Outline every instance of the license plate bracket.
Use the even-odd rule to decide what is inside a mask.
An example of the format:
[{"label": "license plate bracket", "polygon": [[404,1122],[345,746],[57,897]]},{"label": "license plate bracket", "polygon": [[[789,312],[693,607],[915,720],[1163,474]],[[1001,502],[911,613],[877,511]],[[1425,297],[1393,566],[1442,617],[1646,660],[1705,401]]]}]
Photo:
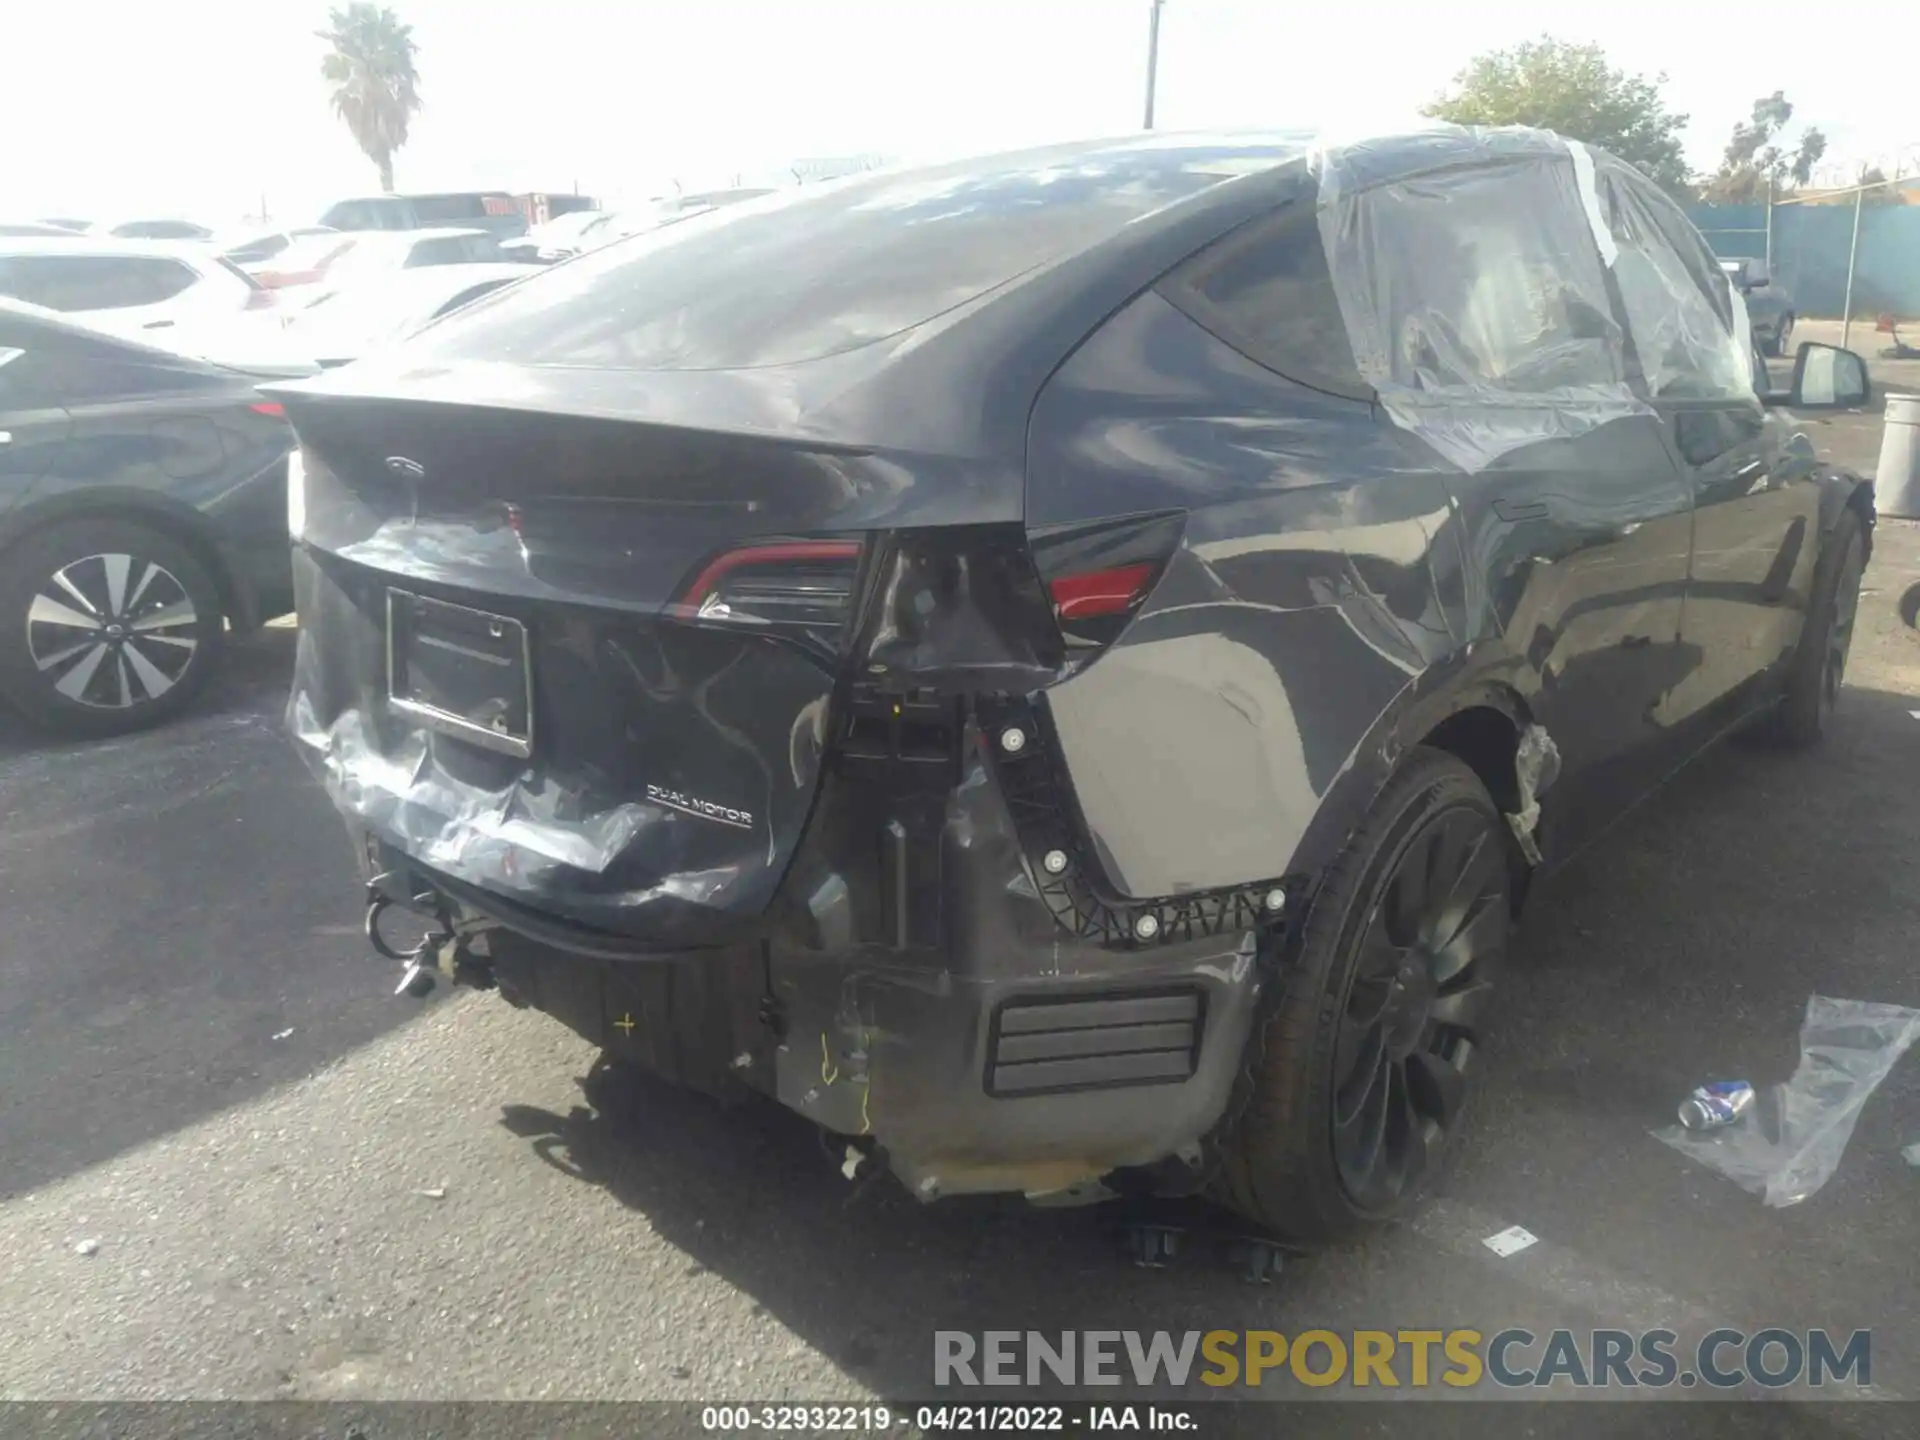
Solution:
[{"label": "license plate bracket", "polygon": [[386,593],[387,669],[389,705],[429,728],[495,752],[521,758],[532,755],[533,727],[530,650],[525,624],[515,618],[389,588]]}]

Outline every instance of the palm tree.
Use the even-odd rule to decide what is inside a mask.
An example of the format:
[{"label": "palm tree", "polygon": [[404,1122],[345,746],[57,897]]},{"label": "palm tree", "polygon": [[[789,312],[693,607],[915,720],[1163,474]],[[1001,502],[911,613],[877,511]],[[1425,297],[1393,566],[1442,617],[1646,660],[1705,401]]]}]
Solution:
[{"label": "palm tree", "polygon": [[394,191],[392,157],[407,141],[411,117],[421,106],[415,62],[417,51],[410,26],[401,22],[393,10],[366,0],[355,0],[329,12],[329,29],[315,33],[332,47],[320,66],[323,78],[333,86],[332,104],[365,154],[378,166],[383,191]]}]

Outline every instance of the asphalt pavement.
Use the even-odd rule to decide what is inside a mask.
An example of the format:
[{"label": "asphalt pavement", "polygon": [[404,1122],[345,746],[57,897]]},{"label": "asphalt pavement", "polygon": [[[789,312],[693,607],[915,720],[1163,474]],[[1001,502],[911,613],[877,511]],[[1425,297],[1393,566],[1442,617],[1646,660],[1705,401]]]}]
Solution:
[{"label": "asphalt pavement", "polygon": [[[1920,1175],[1899,1152],[1920,1138],[1920,1054],[1898,1066],[1865,1109],[1834,1179],[1805,1204],[1775,1210],[1649,1138],[1689,1088],[1711,1077],[1786,1078],[1810,994],[1919,1005],[1920,642],[1893,614],[1897,593],[1920,576],[1920,525],[1881,525],[1844,704],[1830,741],[1803,757],[1734,744],[1708,755],[1533,896],[1465,1145],[1440,1197],[1412,1223],[1291,1263],[1274,1285],[1256,1286],[1211,1254],[1155,1271],[1127,1265],[1100,1214],[976,1200],[921,1206],[889,1181],[850,1186],[833,1151],[801,1120],[761,1102],[728,1108],[595,1066],[592,1051],[553,1022],[479,994],[393,999],[394,968],[369,956],[346,832],[289,749],[280,722],[293,633],[276,628],[246,643],[205,712],[157,733],[96,746],[57,746],[14,728],[0,737],[0,1397],[88,1399],[847,1399],[927,1392],[934,1330],[1481,1328],[1873,1328],[1876,1390],[1920,1397]],[[1832,448],[1870,466],[1873,426],[1833,427]],[[1632,1414],[1582,1405],[1583,1429],[1638,1434]],[[1501,1259],[1482,1240],[1513,1224],[1540,1243]],[[1837,1412],[1808,1422],[1856,1434],[1875,1423]]]}]

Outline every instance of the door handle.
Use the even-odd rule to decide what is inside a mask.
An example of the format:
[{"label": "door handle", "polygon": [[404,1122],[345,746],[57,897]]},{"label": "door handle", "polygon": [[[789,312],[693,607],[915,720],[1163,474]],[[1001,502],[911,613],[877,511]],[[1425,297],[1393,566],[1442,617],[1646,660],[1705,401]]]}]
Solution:
[{"label": "door handle", "polygon": [[1499,498],[1493,501],[1492,509],[1499,518],[1511,522],[1545,517],[1548,513],[1548,507],[1544,502],[1535,500],[1514,500]]}]

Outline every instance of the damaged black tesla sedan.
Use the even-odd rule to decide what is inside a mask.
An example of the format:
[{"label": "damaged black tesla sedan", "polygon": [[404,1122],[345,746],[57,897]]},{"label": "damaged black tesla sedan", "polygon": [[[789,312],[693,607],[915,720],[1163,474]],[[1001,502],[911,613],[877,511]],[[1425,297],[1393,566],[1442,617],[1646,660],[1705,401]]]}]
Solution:
[{"label": "damaged black tesla sedan", "polygon": [[[1520,891],[1717,735],[1756,720],[1801,743],[1818,737],[1838,691],[1873,514],[1862,482],[1824,466],[1776,405],[1857,403],[1866,385],[1857,356],[1802,346],[1792,397],[1765,396],[1738,299],[1685,216],[1635,170],[1543,132],[1441,129],[1337,147],[1291,137],[1143,137],[877,175],[743,205],[581,258],[479,302],[395,350],[282,392],[301,441],[293,514],[302,634],[289,725],[361,848],[376,946],[410,962],[403,989],[449,975],[541,1009],[622,1058],[699,1089],[758,1089],[884,1161],[920,1197],[998,1190],[1052,1199],[1207,1192],[1284,1235],[1320,1240],[1405,1209],[1457,1133]],[[419,951],[393,940],[395,907],[429,917]]]}]

